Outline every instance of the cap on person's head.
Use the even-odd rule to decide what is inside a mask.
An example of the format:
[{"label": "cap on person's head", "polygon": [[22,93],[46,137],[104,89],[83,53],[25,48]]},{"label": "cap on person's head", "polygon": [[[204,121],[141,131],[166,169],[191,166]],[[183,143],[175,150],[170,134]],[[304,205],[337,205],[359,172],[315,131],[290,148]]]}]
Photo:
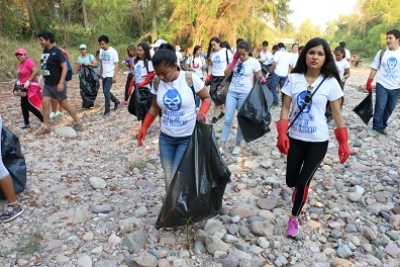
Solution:
[{"label": "cap on person's head", "polygon": [[87,47],[85,44],[81,44],[79,47],[80,51],[81,49],[85,49],[86,51]]},{"label": "cap on person's head", "polygon": [[158,39],[155,43],[150,45],[150,47],[154,48],[158,48],[162,45],[160,44],[164,44],[168,42],[162,39]]},{"label": "cap on person's head", "polygon": [[25,55],[27,55],[27,51],[23,48],[19,48],[15,51],[14,55],[19,54],[27,56]]}]

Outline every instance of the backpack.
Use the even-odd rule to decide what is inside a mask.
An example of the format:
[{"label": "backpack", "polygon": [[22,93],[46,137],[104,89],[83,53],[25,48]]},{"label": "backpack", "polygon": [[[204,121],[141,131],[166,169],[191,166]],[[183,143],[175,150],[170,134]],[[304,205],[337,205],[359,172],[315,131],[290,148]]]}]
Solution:
[{"label": "backpack", "polygon": [[379,62],[379,67],[380,67],[382,59],[387,49],[386,47],[386,49],[382,49],[380,53]]},{"label": "backpack", "polygon": [[[194,92],[193,80],[193,76],[192,78],[193,73],[188,71],[185,71],[185,77],[187,85],[191,88],[194,98],[196,97],[195,90]],[[157,92],[160,81],[160,80],[158,76],[155,76],[153,80],[153,85],[155,92],[156,90]]]},{"label": "backpack", "polygon": [[68,55],[64,50],[60,49],[60,50],[63,55],[67,65],[67,73],[65,79],[65,81],[69,81],[71,80],[73,75],[73,71],[71,63],[70,63]]}]

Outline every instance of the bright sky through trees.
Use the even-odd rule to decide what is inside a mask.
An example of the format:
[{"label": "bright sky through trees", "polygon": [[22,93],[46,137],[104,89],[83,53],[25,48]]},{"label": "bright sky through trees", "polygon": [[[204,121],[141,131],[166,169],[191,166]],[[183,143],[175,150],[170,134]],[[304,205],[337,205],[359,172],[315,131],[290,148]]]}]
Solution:
[{"label": "bright sky through trees", "polygon": [[337,19],[341,14],[345,15],[353,12],[356,4],[358,0],[290,0],[289,5],[293,12],[289,17],[289,19],[297,29],[303,21],[309,18],[317,25],[321,26],[324,30],[326,22]]}]

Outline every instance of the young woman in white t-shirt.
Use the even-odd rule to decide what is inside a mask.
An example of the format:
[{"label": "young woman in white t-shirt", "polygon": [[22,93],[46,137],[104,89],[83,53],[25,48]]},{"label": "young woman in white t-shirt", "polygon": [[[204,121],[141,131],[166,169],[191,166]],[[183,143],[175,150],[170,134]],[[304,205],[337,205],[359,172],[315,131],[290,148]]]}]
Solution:
[{"label": "young woman in white t-shirt", "polygon": [[[189,87],[186,77],[185,71],[181,71],[177,63],[177,58],[173,47],[169,44],[160,46],[160,48],[154,55],[152,59],[156,72],[160,81],[157,89],[152,89],[153,98],[152,105],[145,118],[137,138],[139,146],[141,146],[148,129],[158,114],[162,113],[159,141],[159,145],[161,162],[164,172],[166,190],[168,193],[168,188],[171,182],[186,149],[189,143],[197,120],[205,122],[206,114],[209,109],[211,100],[202,80],[197,75],[192,74],[193,89]],[[194,94],[200,97],[202,103],[198,113],[196,114]]]},{"label": "young woman in white t-shirt", "polygon": [[200,45],[196,45],[194,48],[192,56],[189,57],[187,62],[186,63],[186,69],[193,72],[202,80],[204,79],[203,68],[204,70],[206,64],[205,59],[201,56],[202,50],[201,46]]},{"label": "young woman in white t-shirt", "polygon": [[210,83],[210,92],[211,98],[214,103],[214,115],[211,121],[212,123],[216,123],[219,119],[223,118],[225,114],[224,111],[225,111],[223,103],[218,99],[217,94],[217,89],[218,87],[224,79],[224,72],[229,63],[232,61],[232,55],[231,51],[225,48],[221,47],[221,40],[217,37],[212,37],[209,43],[209,46],[207,51],[208,69],[208,73],[205,80],[206,83]]},{"label": "young woman in white t-shirt", "polygon": [[[342,164],[346,161],[350,154],[348,143],[348,130],[345,126],[340,107],[340,98],[344,95],[339,83],[340,79],[328,44],[323,38],[314,38],[307,43],[299,57],[296,65],[282,89],[284,96],[280,119],[277,123],[277,127],[279,136],[277,146],[282,153],[287,155],[286,184],[293,189],[292,200],[293,206],[286,233],[287,236],[294,237],[299,234],[299,223],[297,219],[307,199],[309,187],[312,178],[322,161],[328,148],[329,130],[325,120],[325,110],[327,101],[329,101],[333,116],[337,127],[334,132],[339,144],[338,155]],[[295,121],[293,121],[303,106],[305,107]],[[289,120],[293,122],[288,134]],[[319,85],[319,89],[312,95]]]},{"label": "young woman in white t-shirt", "polygon": [[[235,111],[240,109],[247,97],[253,87],[254,75],[264,84],[266,81],[265,77],[262,77],[261,66],[258,60],[249,55],[251,50],[250,46],[246,41],[242,41],[237,44],[237,49],[233,57],[233,60],[225,70],[225,77],[232,77],[228,90],[225,103],[226,111],[224,123],[222,129],[220,148],[219,149],[221,154],[223,154],[225,145],[230,133],[233,119],[235,116]],[[243,140],[243,136],[240,127],[238,127],[236,137],[236,144],[233,150],[232,154],[235,155],[239,154],[241,149],[241,141]]]},{"label": "young woman in white t-shirt", "polygon": [[343,47],[339,46],[337,47],[336,47],[334,51],[335,59],[335,64],[337,68],[341,81],[342,87],[344,90],[344,85],[346,80],[349,78],[350,74],[350,64],[348,60],[346,60],[345,55],[345,51]]},{"label": "young woman in white t-shirt", "polygon": [[[152,82],[156,74],[154,70],[150,55],[150,46],[146,43],[140,43],[137,47],[136,53],[136,58],[134,59],[135,79],[135,90],[141,90],[141,102],[143,106],[141,106],[145,114],[146,114],[151,105],[152,99],[151,89],[152,87]],[[137,114],[137,119],[141,121],[144,119],[141,115]],[[142,100],[146,99],[146,101]]]}]

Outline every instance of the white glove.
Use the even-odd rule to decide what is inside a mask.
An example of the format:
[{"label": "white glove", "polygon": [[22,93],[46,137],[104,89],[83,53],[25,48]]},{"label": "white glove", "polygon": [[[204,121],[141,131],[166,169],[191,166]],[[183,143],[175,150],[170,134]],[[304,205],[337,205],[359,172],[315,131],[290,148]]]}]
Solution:
[{"label": "white glove", "polygon": [[17,80],[16,85],[20,85],[21,84],[19,80]]},{"label": "white glove", "polygon": [[24,88],[28,88],[31,82],[28,80],[27,80],[24,85]]}]

